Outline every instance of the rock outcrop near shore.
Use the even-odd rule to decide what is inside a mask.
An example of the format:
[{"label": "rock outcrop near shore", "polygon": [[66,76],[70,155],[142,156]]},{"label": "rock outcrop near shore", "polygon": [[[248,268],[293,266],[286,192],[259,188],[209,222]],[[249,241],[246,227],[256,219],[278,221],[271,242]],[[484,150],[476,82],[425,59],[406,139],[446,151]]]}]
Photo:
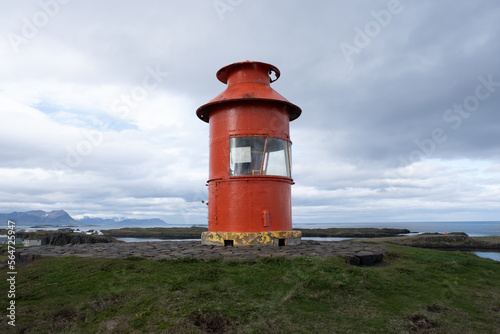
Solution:
[{"label": "rock outcrop near shore", "polygon": [[407,229],[383,228],[324,228],[320,229],[293,229],[295,230],[302,231],[302,237],[332,237],[355,238],[365,238],[388,237],[394,237],[399,235],[412,233]]},{"label": "rock outcrop near shore", "polygon": [[447,234],[429,233],[419,235],[370,239],[370,242],[383,243],[387,243],[406,246],[434,249],[449,250],[473,251],[476,250],[487,250],[500,251],[500,237],[471,237],[464,233],[451,233]]},{"label": "rock outcrop near shore", "polygon": [[42,245],[55,245],[78,244],[110,243],[121,242],[109,236],[93,235],[89,235],[78,233],[67,233],[55,231],[42,231],[38,232],[19,232],[15,235],[24,239],[38,239],[42,241]]}]

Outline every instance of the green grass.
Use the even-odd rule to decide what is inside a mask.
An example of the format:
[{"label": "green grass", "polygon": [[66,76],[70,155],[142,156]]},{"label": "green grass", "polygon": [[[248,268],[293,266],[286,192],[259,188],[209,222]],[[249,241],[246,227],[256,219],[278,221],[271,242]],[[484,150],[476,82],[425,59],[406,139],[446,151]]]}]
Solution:
[{"label": "green grass", "polygon": [[[357,267],[346,264],[341,258],[313,258],[303,257],[295,259],[271,258],[252,261],[200,260],[190,259],[168,260],[147,260],[135,257],[126,259],[46,258],[18,268],[17,281],[17,306],[16,331],[22,333],[414,333],[497,333],[500,326],[500,263],[459,252],[446,252],[398,246],[390,246],[386,259],[392,265],[375,267]],[[0,291],[8,291],[6,281],[1,275]],[[6,327],[6,316],[2,316],[2,329]],[[8,305],[4,300],[2,310]]]}]

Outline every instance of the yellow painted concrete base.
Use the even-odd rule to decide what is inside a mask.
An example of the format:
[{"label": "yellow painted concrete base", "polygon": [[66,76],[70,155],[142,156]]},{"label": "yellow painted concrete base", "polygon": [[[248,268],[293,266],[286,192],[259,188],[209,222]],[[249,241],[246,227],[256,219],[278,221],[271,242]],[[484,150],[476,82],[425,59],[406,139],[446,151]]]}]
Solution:
[{"label": "yellow painted concrete base", "polygon": [[277,246],[296,245],[301,243],[302,232],[298,231],[270,231],[268,232],[203,232],[201,238],[202,240],[202,244],[208,245],[225,246],[240,246],[263,245],[273,245]]}]

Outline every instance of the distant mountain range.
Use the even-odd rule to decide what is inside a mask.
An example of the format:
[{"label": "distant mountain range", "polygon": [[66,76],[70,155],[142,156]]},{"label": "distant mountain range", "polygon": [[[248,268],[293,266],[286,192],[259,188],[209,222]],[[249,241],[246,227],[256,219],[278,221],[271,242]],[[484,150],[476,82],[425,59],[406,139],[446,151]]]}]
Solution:
[{"label": "distant mountain range", "polygon": [[7,221],[10,220],[17,224],[28,225],[76,225],[79,223],[63,210],[59,210],[47,212],[40,210],[34,211],[20,212],[6,213],[0,213],[0,222],[2,226],[7,226]]},{"label": "distant mountain range", "polygon": [[161,219],[157,218],[147,219],[131,219],[127,218],[121,219],[114,219],[94,218],[86,216],[78,220],[78,222],[90,225],[119,224],[117,223],[129,226],[138,225],[149,225],[166,224],[166,222]]},{"label": "distant mountain range", "polygon": [[4,228],[7,224],[8,220],[12,221],[19,225],[40,226],[44,225],[61,226],[66,226],[93,225],[116,224],[127,226],[154,225],[166,225],[165,221],[157,218],[149,219],[130,219],[126,218],[116,219],[93,218],[85,216],[83,219],[76,220],[63,210],[58,210],[47,212],[40,210],[33,210],[35,211],[4,213],[0,213],[0,228]]}]

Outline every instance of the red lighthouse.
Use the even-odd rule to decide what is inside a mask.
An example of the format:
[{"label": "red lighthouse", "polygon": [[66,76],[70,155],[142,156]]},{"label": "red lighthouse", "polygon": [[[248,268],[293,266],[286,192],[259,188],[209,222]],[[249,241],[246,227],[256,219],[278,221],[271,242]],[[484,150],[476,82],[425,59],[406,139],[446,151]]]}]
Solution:
[{"label": "red lighthouse", "polygon": [[[211,101],[198,109],[196,114],[202,120],[210,124],[210,138],[208,218],[209,231],[202,234],[202,243],[216,245],[235,246],[259,244],[272,244],[281,246],[299,244],[301,240],[301,232],[292,231],[291,200],[291,143],[289,133],[289,122],[299,117],[302,109],[287,100],[270,87],[270,83],[278,79],[281,73],[274,65],[258,62],[246,61],[229,65],[220,69],[217,73],[217,79],[227,85],[227,89]],[[270,78],[274,73],[275,79]]]}]

